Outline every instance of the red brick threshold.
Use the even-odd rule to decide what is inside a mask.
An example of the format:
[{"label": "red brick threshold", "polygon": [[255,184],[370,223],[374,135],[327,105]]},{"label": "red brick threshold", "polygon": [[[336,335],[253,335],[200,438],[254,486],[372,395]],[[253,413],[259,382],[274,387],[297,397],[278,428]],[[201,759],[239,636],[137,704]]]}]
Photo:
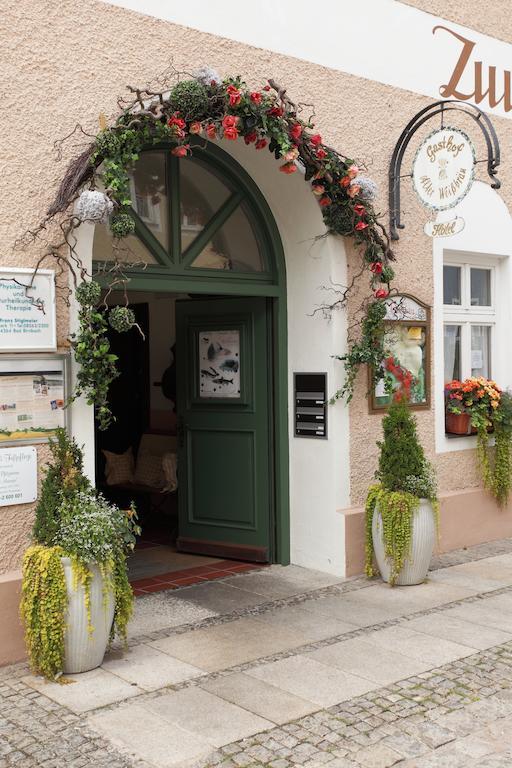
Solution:
[{"label": "red brick threshold", "polygon": [[135,596],[204,583],[212,580],[224,578],[237,574],[261,569],[268,566],[258,563],[250,563],[225,560],[208,566],[201,566],[165,573],[157,576],[131,581],[131,585]]}]

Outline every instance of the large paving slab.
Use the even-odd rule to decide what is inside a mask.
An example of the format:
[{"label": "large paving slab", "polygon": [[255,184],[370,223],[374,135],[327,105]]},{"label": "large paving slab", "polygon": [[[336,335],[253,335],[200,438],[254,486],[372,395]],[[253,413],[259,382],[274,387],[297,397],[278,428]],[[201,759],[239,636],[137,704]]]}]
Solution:
[{"label": "large paving slab", "polygon": [[[188,587],[180,591],[180,597],[185,601],[215,614],[226,614],[246,608],[258,605],[269,601],[263,595],[230,585],[224,580],[220,582],[214,582]],[[238,576],[229,580],[233,582],[239,582],[242,587],[244,577]]]},{"label": "large paving slab", "polygon": [[425,616],[414,618],[407,622],[406,627],[426,634],[452,641],[481,650],[507,642],[512,640],[512,633],[508,633],[496,628],[473,623],[456,617],[452,615],[447,615],[447,611],[443,611],[437,614],[429,614]]},{"label": "large paving slab", "polygon": [[475,601],[445,610],[446,617],[456,617],[475,624],[497,629],[507,632],[512,632],[512,610],[508,609],[501,609],[495,604],[489,604],[488,598]]},{"label": "large paving slab", "polygon": [[144,595],[135,600],[133,616],[128,625],[128,638],[136,638],[160,630],[196,622],[217,615],[217,611],[209,607],[200,606],[182,598],[188,590],[179,590],[180,598],[173,592],[167,591]]},{"label": "large paving slab", "polygon": [[241,673],[234,673],[211,680],[200,685],[205,690],[277,724],[282,724],[297,719],[317,710],[319,706],[254,677]]},{"label": "large paving slab", "polygon": [[224,580],[224,584],[257,593],[268,598],[281,598],[295,595],[333,585],[341,582],[341,578],[296,566],[272,566],[270,569],[242,576],[238,576]]},{"label": "large paving slab", "polygon": [[145,705],[147,709],[167,721],[196,735],[200,740],[204,740],[214,746],[219,747],[236,740],[245,738],[253,734],[273,727],[273,723],[227,701],[199,687],[191,687],[148,700]]},{"label": "large paving slab", "polygon": [[320,663],[305,655],[296,655],[274,662],[257,666],[247,670],[247,674],[277,687],[320,706],[327,707],[374,689],[377,685],[367,680]]},{"label": "large paving slab", "polygon": [[305,609],[302,604],[280,607],[261,613],[258,617],[263,624],[284,628],[296,634],[300,644],[304,644],[344,634],[358,628],[354,624],[324,615],[315,618],[310,610]]},{"label": "large paving slab", "polygon": [[107,737],[109,741],[137,759],[143,759],[148,765],[160,768],[172,768],[189,764],[211,753],[212,747],[209,742],[169,721],[142,705],[133,704],[128,707],[102,712],[89,716],[88,723],[90,727]]},{"label": "large paving slab", "polygon": [[252,617],[245,617],[221,625],[213,626],[155,641],[150,645],[154,648],[200,669],[211,672],[226,669],[235,665],[296,647],[301,644],[301,638],[294,632],[278,626],[272,626]]},{"label": "large paving slab", "polygon": [[77,675],[67,675],[64,682],[58,683],[50,682],[39,676],[28,676],[22,679],[28,685],[54,701],[67,707],[74,712],[81,713],[101,707],[133,697],[140,694],[142,690],[100,668]]},{"label": "large paving slab", "polygon": [[376,647],[373,643],[366,642],[364,638],[359,637],[329,645],[307,654],[307,657],[336,668],[369,680],[379,685],[384,685],[419,674],[431,668],[432,664],[418,659],[414,659],[394,651],[392,646],[385,645]]},{"label": "large paving slab", "polygon": [[408,624],[398,625],[375,631],[368,632],[364,639],[369,643],[376,645],[381,648],[388,648],[404,656],[430,663],[431,667],[457,660],[475,653],[477,649],[472,647],[410,629]]},{"label": "large paving slab", "polygon": [[153,691],[171,685],[177,684],[204,674],[204,671],[170,656],[146,644],[141,644],[124,651],[113,651],[107,655],[102,665],[103,669],[146,691]]}]

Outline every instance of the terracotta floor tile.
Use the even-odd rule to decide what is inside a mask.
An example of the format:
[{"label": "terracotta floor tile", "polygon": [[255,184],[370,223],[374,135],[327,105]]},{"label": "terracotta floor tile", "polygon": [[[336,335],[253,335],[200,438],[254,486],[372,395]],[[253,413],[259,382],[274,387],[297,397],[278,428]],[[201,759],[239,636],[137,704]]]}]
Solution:
[{"label": "terracotta floor tile", "polygon": [[189,586],[195,584],[201,583],[204,581],[204,577],[200,576],[191,576],[187,577],[183,577],[172,580],[171,584],[178,587],[185,586]]}]

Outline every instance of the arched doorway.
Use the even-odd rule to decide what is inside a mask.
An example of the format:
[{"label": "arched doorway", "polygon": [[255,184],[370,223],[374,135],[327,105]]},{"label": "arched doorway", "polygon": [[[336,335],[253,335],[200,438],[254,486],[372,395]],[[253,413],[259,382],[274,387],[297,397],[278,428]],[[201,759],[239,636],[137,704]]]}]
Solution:
[{"label": "arched doorway", "polygon": [[[175,433],[178,465],[179,548],[184,551],[235,557],[258,561],[289,562],[288,467],[286,336],[286,294],[284,260],[279,234],[268,205],[254,182],[238,163],[213,144],[197,142],[190,157],[175,158],[166,146],[155,146],[142,153],[130,178],[132,214],[136,223],[136,233],[116,243],[102,224],[95,227],[93,254],[95,272],[101,276],[115,257],[123,263],[132,306],[140,303],[138,297],[171,295],[175,301],[175,332],[173,337],[164,320],[156,333],[161,339],[167,334],[176,359],[176,423],[170,426]],[[135,369],[143,367],[155,378],[138,339],[128,352],[130,377]],[[130,399],[133,411],[135,389],[122,376],[113,397]],[[140,418],[137,430],[155,430],[150,419]],[[151,380],[145,395],[151,401],[152,387],[162,382]]]}]

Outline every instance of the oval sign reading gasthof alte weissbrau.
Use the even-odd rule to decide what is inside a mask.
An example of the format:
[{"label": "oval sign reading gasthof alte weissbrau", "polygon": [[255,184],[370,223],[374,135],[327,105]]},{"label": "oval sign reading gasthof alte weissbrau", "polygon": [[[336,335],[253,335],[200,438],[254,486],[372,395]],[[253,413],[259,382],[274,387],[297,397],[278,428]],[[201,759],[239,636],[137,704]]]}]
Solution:
[{"label": "oval sign reading gasthof alte weissbrau", "polygon": [[413,186],[422,204],[427,208],[438,211],[446,210],[457,205],[469,191],[473,183],[476,157],[474,147],[468,136],[461,129],[446,127],[434,131],[426,137],[417,150],[413,163],[412,174]]}]

